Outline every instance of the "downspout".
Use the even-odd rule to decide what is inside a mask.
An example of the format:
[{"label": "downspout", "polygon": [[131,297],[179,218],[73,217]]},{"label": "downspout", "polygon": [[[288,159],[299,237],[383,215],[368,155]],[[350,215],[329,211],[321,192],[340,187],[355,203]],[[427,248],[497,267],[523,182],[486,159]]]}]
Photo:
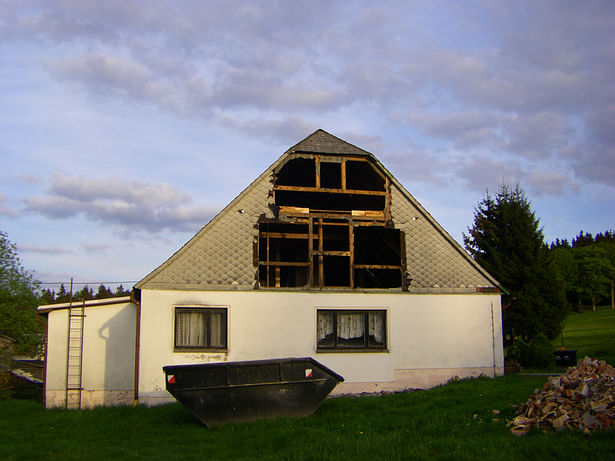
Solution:
[{"label": "downspout", "polygon": [[134,385],[133,406],[138,405],[139,391],[139,386],[140,342],[141,305],[141,290],[134,288],[131,293],[131,301],[136,304],[136,316],[135,347],[134,370]]},{"label": "downspout", "polygon": [[493,375],[494,379],[497,376],[496,371],[496,359],[495,332],[494,315],[493,308],[493,302],[492,300],[490,304],[491,308],[491,314],[492,336],[492,355],[493,371]]},{"label": "downspout", "polygon": [[37,312],[37,321],[45,327],[45,332],[43,348],[43,381],[42,398],[42,402],[43,408],[46,408],[46,394],[47,372],[47,367],[48,359],[47,361],[48,351],[48,313],[44,314],[47,321],[42,320],[42,315]]}]

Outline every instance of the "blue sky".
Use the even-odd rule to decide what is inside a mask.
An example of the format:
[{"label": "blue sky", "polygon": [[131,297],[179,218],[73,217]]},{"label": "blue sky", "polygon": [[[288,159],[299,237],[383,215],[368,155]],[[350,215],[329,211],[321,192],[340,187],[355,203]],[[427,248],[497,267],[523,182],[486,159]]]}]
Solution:
[{"label": "blue sky", "polygon": [[531,202],[548,242],[558,238],[572,239],[581,229],[595,234],[615,227],[615,3],[611,1],[292,1],[38,1],[3,0],[0,7],[0,228],[16,243],[24,266],[41,281],[126,282],[141,279],[178,249],[283,152],[319,127],[375,154],[458,242],[473,222],[473,211],[487,190],[495,192],[501,183],[519,184]]}]

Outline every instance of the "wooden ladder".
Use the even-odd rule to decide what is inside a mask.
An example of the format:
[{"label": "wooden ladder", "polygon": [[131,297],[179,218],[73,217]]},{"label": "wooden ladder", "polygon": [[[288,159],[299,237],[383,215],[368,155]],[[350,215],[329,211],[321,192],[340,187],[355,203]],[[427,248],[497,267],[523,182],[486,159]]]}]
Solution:
[{"label": "wooden ladder", "polygon": [[83,338],[85,314],[85,299],[81,305],[71,305],[69,309],[69,320],[68,337],[67,360],[66,387],[66,396],[65,405],[67,409],[81,409],[82,383],[83,345]]}]

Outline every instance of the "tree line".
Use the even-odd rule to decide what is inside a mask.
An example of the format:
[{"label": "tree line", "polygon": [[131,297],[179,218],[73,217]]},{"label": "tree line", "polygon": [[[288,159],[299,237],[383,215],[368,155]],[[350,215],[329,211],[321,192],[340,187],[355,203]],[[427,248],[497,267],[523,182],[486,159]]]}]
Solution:
[{"label": "tree line", "polygon": [[581,231],[570,243],[566,240],[557,239],[550,244],[549,252],[558,270],[564,288],[567,301],[574,310],[580,312],[584,305],[591,305],[595,312],[597,304],[609,304],[615,310],[615,234],[611,229],[593,236],[589,233]]},{"label": "tree line", "polygon": [[64,284],[61,284],[57,293],[53,290],[49,289],[42,290],[40,293],[40,300],[39,305],[59,303],[64,303],[72,301],[81,301],[93,299],[101,299],[124,296],[128,296],[131,292],[125,289],[121,283],[115,290],[102,284],[99,285],[96,292],[86,284],[82,289],[72,293],[65,288]]}]

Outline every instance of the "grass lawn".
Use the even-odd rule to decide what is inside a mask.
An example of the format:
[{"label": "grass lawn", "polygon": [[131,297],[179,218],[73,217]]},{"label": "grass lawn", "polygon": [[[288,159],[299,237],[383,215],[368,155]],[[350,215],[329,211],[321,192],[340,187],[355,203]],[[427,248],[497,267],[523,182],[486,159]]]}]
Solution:
[{"label": "grass lawn", "polygon": [[456,460],[535,460],[556,459],[560,460],[615,459],[615,430],[588,435],[571,432],[533,432],[523,437],[515,437],[506,426],[506,420],[515,416],[515,408],[546,381],[544,377],[512,375],[496,379],[484,378],[458,381],[432,390],[384,395],[327,399],[313,416],[300,419],[279,419],[246,424],[234,424],[208,429],[179,404],[151,408],[141,407],[103,408],[82,411],[44,410],[39,403],[29,400],[0,400],[0,460],[60,459],[157,459],[234,460],[251,459],[312,460],[381,460],[413,459]]},{"label": "grass lawn", "polygon": [[[610,364],[615,366],[615,311],[609,306],[602,306],[597,308],[596,313],[591,310],[586,310],[581,313],[571,313],[565,321],[563,336],[566,349],[577,349],[577,359],[581,359],[586,355],[596,359],[605,360]],[[555,348],[561,347],[561,341],[558,337],[553,343]]]}]

